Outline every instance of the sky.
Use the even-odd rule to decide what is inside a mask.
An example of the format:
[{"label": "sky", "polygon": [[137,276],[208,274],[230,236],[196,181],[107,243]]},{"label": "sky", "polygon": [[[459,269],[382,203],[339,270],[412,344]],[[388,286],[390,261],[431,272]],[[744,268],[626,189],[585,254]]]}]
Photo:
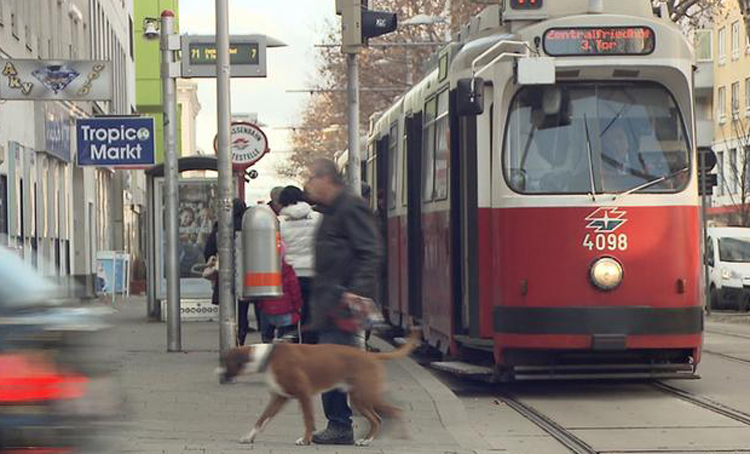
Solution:
[{"label": "sky", "polygon": [[[268,138],[271,152],[252,168],[258,171],[259,177],[246,186],[246,200],[250,203],[268,199],[269,192],[274,186],[296,183],[277,176],[275,170],[278,164],[289,156],[289,130],[279,129],[299,125],[303,106],[310,94],[285,92],[289,90],[309,87],[314,79],[315,71],[315,44],[322,42],[327,21],[336,21],[335,0],[229,0],[230,34],[264,34],[286,43],[288,47],[267,49],[267,78],[234,78],[230,81],[232,114],[256,113]],[[213,141],[217,131],[216,90],[215,80],[205,79],[195,79],[199,83],[198,96],[202,108],[197,119],[197,148],[213,153]],[[211,0],[180,0],[179,9],[180,33],[215,35],[215,2]]]}]

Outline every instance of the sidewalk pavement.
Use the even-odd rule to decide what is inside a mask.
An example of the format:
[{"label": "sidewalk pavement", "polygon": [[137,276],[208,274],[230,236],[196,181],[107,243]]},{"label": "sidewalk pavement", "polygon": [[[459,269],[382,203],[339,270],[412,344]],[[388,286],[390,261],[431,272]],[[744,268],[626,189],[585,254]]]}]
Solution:
[{"label": "sidewalk pavement", "polygon": [[[262,376],[242,376],[236,384],[220,385],[213,371],[218,365],[218,324],[214,322],[191,322],[182,324],[182,344],[184,352],[166,353],[166,324],[146,321],[146,303],[143,297],[133,297],[113,305],[116,312],[112,317],[113,333],[108,337],[113,359],[117,362],[124,396],[127,422],[115,438],[120,452],[129,453],[277,453],[313,452],[320,453],[379,453],[410,454],[445,453],[458,454],[482,452],[486,447],[469,425],[462,402],[433,376],[409,358],[387,363],[389,399],[403,409],[410,439],[396,438],[397,431],[382,434],[368,447],[314,445],[298,447],[293,443],[303,432],[303,423],[298,404],[290,402],[252,445],[240,444],[238,440],[254,423],[269,400],[269,394]],[[355,438],[364,434],[368,426],[366,419],[356,415],[355,420]],[[316,429],[324,428],[326,423],[318,397],[316,403]],[[251,333],[247,343],[259,342],[259,334]],[[383,341],[377,347],[388,347]]]}]

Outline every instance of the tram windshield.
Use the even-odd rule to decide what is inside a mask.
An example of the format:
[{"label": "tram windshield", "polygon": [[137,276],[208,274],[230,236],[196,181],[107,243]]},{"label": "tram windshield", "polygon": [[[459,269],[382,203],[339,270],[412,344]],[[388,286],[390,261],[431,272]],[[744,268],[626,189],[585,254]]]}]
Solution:
[{"label": "tram windshield", "polygon": [[683,190],[688,183],[689,146],[681,114],[671,94],[662,86],[655,83],[572,83],[541,87],[523,87],[515,97],[511,106],[504,146],[504,173],[509,186],[519,193],[538,194],[619,193],[637,189],[636,193],[668,193]]},{"label": "tram windshield", "polygon": [[719,239],[719,253],[720,261],[725,262],[747,263],[750,262],[750,238],[731,238],[728,237]]}]

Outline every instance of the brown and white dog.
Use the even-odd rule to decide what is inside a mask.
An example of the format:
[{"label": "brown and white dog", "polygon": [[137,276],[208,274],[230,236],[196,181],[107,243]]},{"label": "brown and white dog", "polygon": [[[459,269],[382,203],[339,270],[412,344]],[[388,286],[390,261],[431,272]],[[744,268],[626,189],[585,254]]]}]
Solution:
[{"label": "brown and white dog", "polygon": [[230,381],[242,373],[265,373],[265,380],[272,394],[271,401],[249,433],[241,438],[241,443],[253,443],[256,437],[289,399],[298,399],[303,414],[305,429],[304,435],[296,441],[297,445],[309,445],[315,428],[312,398],[318,394],[337,388],[349,392],[351,405],[371,423],[369,433],[355,444],[363,446],[369,444],[378,432],[382,416],[398,419],[401,413],[400,409],[384,401],[382,395],[385,378],[385,368],[381,361],[405,357],[417,346],[419,332],[414,330],[407,343],[396,350],[385,353],[372,353],[353,347],[327,344],[313,345],[284,343],[274,344],[259,344],[231,349],[222,356],[222,367],[217,370],[222,382]]}]

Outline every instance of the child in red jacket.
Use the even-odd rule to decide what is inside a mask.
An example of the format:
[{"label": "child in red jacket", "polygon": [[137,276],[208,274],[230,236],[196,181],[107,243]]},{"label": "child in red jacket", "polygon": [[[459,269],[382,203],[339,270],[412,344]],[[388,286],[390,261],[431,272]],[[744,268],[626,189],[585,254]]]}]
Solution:
[{"label": "child in red jacket", "polygon": [[299,322],[302,305],[302,297],[297,276],[292,266],[285,261],[283,247],[282,245],[282,276],[283,296],[275,299],[265,299],[260,302],[261,322],[261,337],[263,343],[271,343],[275,337],[281,338],[285,336],[293,335]]}]

